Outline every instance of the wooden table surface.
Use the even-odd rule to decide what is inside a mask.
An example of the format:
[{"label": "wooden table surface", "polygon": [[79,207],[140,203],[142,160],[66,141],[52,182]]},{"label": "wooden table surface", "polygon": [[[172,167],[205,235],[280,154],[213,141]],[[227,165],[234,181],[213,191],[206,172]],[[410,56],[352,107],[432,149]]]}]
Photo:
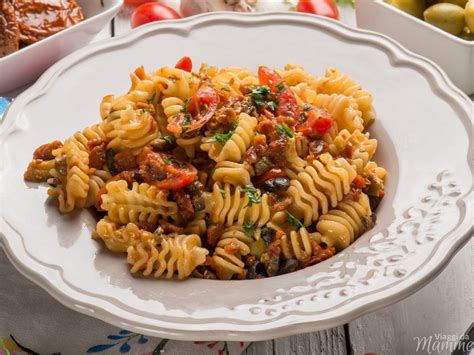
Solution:
[{"label": "wooden table surface", "polygon": [[[472,238],[458,253],[443,272],[427,286],[400,302],[362,317],[342,326],[323,331],[304,334],[266,341],[252,343],[246,350],[247,355],[294,354],[358,354],[371,353],[400,355],[417,353],[417,338],[435,336],[440,334],[459,337],[467,330],[474,320],[474,241]],[[129,11],[124,10],[97,36],[96,40],[117,36],[129,30]],[[354,12],[350,6],[341,10],[341,21],[355,25]],[[449,354],[447,350],[441,354]],[[419,351],[420,354],[428,351]]]}]

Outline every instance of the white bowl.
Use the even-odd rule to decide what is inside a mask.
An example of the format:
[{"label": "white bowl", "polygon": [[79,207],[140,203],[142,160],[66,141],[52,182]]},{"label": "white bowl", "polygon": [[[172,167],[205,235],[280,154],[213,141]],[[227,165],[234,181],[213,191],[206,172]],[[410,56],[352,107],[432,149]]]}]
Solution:
[{"label": "white bowl", "polygon": [[[436,276],[473,232],[472,189],[472,121],[472,104],[433,63],[406,50],[385,36],[349,27],[328,19],[297,13],[247,15],[226,13],[213,13],[176,21],[166,21],[146,25],[117,38],[90,45],[63,59],[48,70],[37,82],[14,101],[0,127],[0,205],[0,241],[13,264],[26,276],[44,288],[66,306],[139,333],[182,340],[260,340],[333,327],[408,296]],[[47,201],[47,186],[23,182],[23,173],[35,148],[45,142],[64,138],[100,119],[98,105],[103,95],[127,91],[129,84],[128,74],[142,64],[149,70],[174,63],[185,54],[191,56],[196,66],[203,62],[223,66],[246,66],[255,71],[261,64],[279,68],[289,62],[303,64],[309,72],[320,76],[328,66],[334,66],[353,77],[372,93],[378,118],[370,130],[379,141],[377,161],[389,171],[386,195],[378,209],[376,226],[339,254],[317,265],[289,274],[261,280],[223,281],[192,279],[181,282],[131,277],[124,257],[111,254],[89,236],[97,220],[87,211],[66,216],[60,215],[54,202]]]},{"label": "white bowl", "polygon": [[356,14],[358,27],[382,33],[396,40],[409,49],[434,61],[441,66],[455,84],[468,95],[474,94],[474,41],[468,41],[450,34],[400,10],[380,0],[356,0]]},{"label": "white bowl", "polygon": [[0,93],[6,93],[22,86],[36,79],[47,69],[54,63],[68,54],[90,42],[95,36],[99,32],[106,26],[119,10],[122,4],[122,0],[77,0],[83,11],[85,19],[81,22],[34,44],[28,46],[18,51],[0,59]]}]

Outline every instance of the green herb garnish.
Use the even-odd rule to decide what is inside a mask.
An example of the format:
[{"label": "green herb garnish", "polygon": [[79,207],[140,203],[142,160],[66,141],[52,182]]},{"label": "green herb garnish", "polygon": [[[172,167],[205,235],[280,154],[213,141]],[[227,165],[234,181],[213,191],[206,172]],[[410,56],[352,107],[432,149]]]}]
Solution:
[{"label": "green herb garnish", "polygon": [[276,127],[277,132],[282,133],[289,137],[289,138],[293,138],[294,136],[294,135],[291,129],[288,125],[284,124],[277,124]]},{"label": "green herb garnish", "polygon": [[303,110],[304,112],[308,112],[312,110],[312,106],[309,104],[304,104],[303,106]]},{"label": "green herb garnish", "polygon": [[144,114],[146,112],[152,113],[155,111],[152,109],[148,108],[144,108],[140,110],[140,114]]},{"label": "green herb garnish", "polygon": [[247,236],[251,237],[253,236],[254,230],[253,223],[249,221],[246,221],[243,226],[244,232]]},{"label": "green herb garnish", "polygon": [[298,219],[289,212],[287,212],[287,221],[294,226],[298,228],[301,228],[305,226],[299,221],[301,220]]},{"label": "green herb garnish", "polygon": [[222,197],[225,198],[226,196],[225,190],[222,188],[219,189]]},{"label": "green herb garnish", "polygon": [[246,193],[249,199],[248,204],[244,207],[250,207],[254,204],[260,204],[261,202],[261,197],[259,194],[259,192],[254,186],[250,185],[246,185],[243,189],[242,187],[242,191]]},{"label": "green herb garnish", "polygon": [[267,86],[256,86],[252,91],[251,95],[254,105],[259,109],[264,108],[267,97],[270,93],[270,88]]},{"label": "green herb garnish", "polygon": [[164,156],[163,161],[165,165],[170,165],[171,164],[171,160],[168,158],[165,157]]},{"label": "green herb garnish", "polygon": [[235,131],[233,130],[230,131],[226,133],[216,133],[214,136],[207,140],[207,142],[217,142],[222,145],[224,145],[231,137],[233,135]]},{"label": "green herb garnish", "polygon": [[180,112],[185,113],[187,110],[188,105],[189,101],[189,99],[186,99],[183,104],[182,109],[181,107]]},{"label": "green herb garnish", "polygon": [[284,90],[285,89],[285,85],[283,81],[281,82],[280,83],[276,85],[276,87],[279,91],[280,92]]},{"label": "green herb garnish", "polygon": [[274,101],[270,101],[266,104],[272,111],[276,111],[278,107],[278,106]]},{"label": "green herb garnish", "polygon": [[176,144],[175,143],[175,138],[171,135],[163,135],[165,136],[160,137],[168,143],[172,145]]},{"label": "green herb garnish", "polygon": [[147,99],[147,103],[149,104],[153,104],[155,100],[156,96],[156,92],[154,92],[151,98]]}]

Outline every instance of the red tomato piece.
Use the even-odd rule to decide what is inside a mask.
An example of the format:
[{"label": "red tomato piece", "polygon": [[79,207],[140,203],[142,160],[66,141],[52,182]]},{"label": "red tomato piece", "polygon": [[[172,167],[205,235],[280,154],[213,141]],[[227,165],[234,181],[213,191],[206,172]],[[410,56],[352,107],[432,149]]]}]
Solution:
[{"label": "red tomato piece", "polygon": [[360,175],[358,175],[354,178],[353,183],[353,184],[356,188],[363,189],[366,187],[366,182],[364,178]]},{"label": "red tomato piece", "polygon": [[327,112],[323,110],[318,110],[314,109],[309,112],[307,120],[296,128],[296,131],[308,136],[316,133],[320,135],[323,135],[329,131],[333,124],[333,120],[331,115]]},{"label": "red tomato piece", "polygon": [[140,154],[137,160],[139,163],[140,169],[140,173],[144,181],[155,186],[160,189],[171,190],[178,190],[190,184],[197,177],[197,169],[192,164],[178,160],[171,156],[164,153],[160,153],[145,149]]},{"label": "red tomato piece", "polygon": [[302,12],[328,17],[335,19],[339,19],[339,12],[337,6],[333,0],[299,0],[297,6],[297,11]]},{"label": "red tomato piece", "polygon": [[280,89],[276,86],[278,85],[282,83],[283,83],[284,87],[286,87],[286,83],[283,82],[283,80],[279,74],[274,70],[265,66],[260,66],[258,69],[258,74],[260,85],[265,85],[269,86],[271,92],[278,92],[279,90]]},{"label": "red tomato piece", "polygon": [[178,135],[182,133],[188,133],[202,128],[213,116],[218,106],[220,99],[218,93],[213,88],[206,86],[201,86],[193,97],[192,97],[187,106],[187,113],[182,113],[171,119],[166,128],[171,132]]},{"label": "red tomato piece", "polygon": [[193,71],[192,70],[192,61],[190,57],[186,56],[184,56],[176,63],[175,68],[179,69],[189,72]]},{"label": "red tomato piece", "polygon": [[132,14],[131,19],[131,27],[134,28],[150,22],[164,20],[178,19],[182,17],[173,9],[165,5],[155,2],[148,2],[143,4],[136,8]]},{"label": "red tomato piece", "polygon": [[292,126],[296,124],[300,117],[301,111],[297,103],[296,98],[294,94],[290,88],[286,87],[280,94],[278,100],[277,115],[281,116],[286,117],[292,118],[294,120],[286,120],[286,123]]}]

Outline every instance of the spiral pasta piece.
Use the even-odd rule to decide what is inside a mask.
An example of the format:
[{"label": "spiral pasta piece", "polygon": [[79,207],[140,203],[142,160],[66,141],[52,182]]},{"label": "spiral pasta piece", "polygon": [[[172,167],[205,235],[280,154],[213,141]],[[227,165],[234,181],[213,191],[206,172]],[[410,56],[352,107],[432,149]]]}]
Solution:
[{"label": "spiral pasta piece", "polygon": [[286,234],[284,234],[281,239],[281,248],[282,254],[285,259],[289,259],[294,258],[301,261],[305,257],[313,255],[313,242],[319,242],[321,239],[321,235],[317,232],[309,233],[306,228],[303,227],[296,231],[290,231],[289,236]]},{"label": "spiral pasta piece", "polygon": [[153,186],[143,183],[139,184],[134,182],[131,189],[128,188],[128,183],[124,180],[112,181],[106,184],[106,193],[102,195],[102,203],[101,208],[108,212],[108,216],[110,220],[117,223],[126,224],[132,222],[141,222],[156,223],[160,217],[170,217],[177,220],[178,209],[176,203],[171,201],[167,201],[167,197],[165,193]]},{"label": "spiral pasta piece", "polygon": [[230,139],[226,141],[224,145],[222,145],[218,142],[213,142],[211,138],[203,138],[203,144],[201,145],[201,149],[208,152],[210,158],[217,162],[227,161],[236,162],[240,162],[253,140],[254,136],[254,131],[257,124],[257,119],[242,112],[239,116],[239,122],[235,130]]},{"label": "spiral pasta piece", "polygon": [[196,153],[200,151],[200,147],[202,139],[202,135],[197,135],[197,136],[189,138],[177,138],[176,141],[177,145],[183,149],[187,157],[191,158],[191,159],[196,157]]},{"label": "spiral pasta piece", "polygon": [[373,99],[371,94],[367,91],[362,89],[362,87],[349,77],[338,70],[334,68],[328,68],[325,73],[325,77],[319,82],[319,92],[327,94],[340,94],[354,98],[357,104],[358,108],[361,112],[364,123],[366,127],[371,121],[375,119],[375,113],[373,109]]},{"label": "spiral pasta piece", "polygon": [[46,181],[53,176],[50,171],[55,168],[55,162],[53,158],[53,160],[49,160],[33,159],[29,164],[24,174],[24,179],[28,181],[37,182],[41,182]]},{"label": "spiral pasta piece", "polygon": [[174,97],[185,100],[194,95],[198,88],[200,83],[198,78],[194,76],[190,73],[183,70],[170,67],[163,67],[151,74],[151,79],[155,84],[159,93],[165,98],[170,97]]},{"label": "spiral pasta piece", "polygon": [[140,241],[143,237],[150,238],[152,237],[152,233],[140,229],[135,223],[129,223],[125,225],[119,226],[107,217],[105,217],[98,222],[93,236],[97,239],[101,239],[109,250],[118,253],[126,253],[128,248]]},{"label": "spiral pasta piece", "polygon": [[145,276],[153,275],[155,278],[164,277],[170,279],[176,275],[180,280],[189,277],[196,267],[204,263],[209,250],[201,247],[201,241],[198,235],[193,234],[191,235],[181,235],[163,236],[156,238],[152,235],[146,235],[142,237],[141,241],[131,246],[127,250],[127,262],[132,265],[130,272],[136,274],[139,270]]},{"label": "spiral pasta piece", "polygon": [[110,140],[107,147],[118,151],[124,149],[128,149],[137,154],[141,151],[140,150],[158,136],[158,129],[156,121],[148,111],[140,110],[135,111],[130,105],[124,110],[120,111],[120,118],[115,120],[107,120],[105,124],[108,139]]},{"label": "spiral pasta piece", "polygon": [[235,187],[233,192],[230,184],[226,184],[214,183],[212,194],[206,193],[205,198],[206,210],[209,211],[212,223],[220,224],[230,226],[234,224],[242,225],[246,222],[250,222],[260,227],[264,226],[271,218],[271,209],[268,203],[268,194],[261,194],[260,190],[256,190],[260,198],[260,202],[249,205],[249,195],[243,191],[240,186]]},{"label": "spiral pasta piece", "polygon": [[297,173],[289,169],[284,172],[291,178],[288,194],[292,197],[294,202],[290,207],[290,212],[299,218],[304,219],[303,225],[308,226],[319,217],[319,212],[326,213],[331,206],[335,207],[350,190],[350,186],[357,174],[354,168],[343,158],[339,158],[335,160],[328,154],[322,154],[318,160],[314,160],[311,164],[300,170]]},{"label": "spiral pasta piece", "polygon": [[363,120],[355,99],[347,96],[335,94],[330,95],[324,94],[318,94],[314,102],[316,106],[324,109],[329,112],[337,123],[338,127],[341,129],[346,129],[352,132],[357,129],[359,130],[363,130]]},{"label": "spiral pasta piece", "polygon": [[341,201],[336,207],[320,217],[316,227],[321,236],[321,241],[330,247],[335,247],[337,251],[344,249],[363,233],[372,227],[373,223],[371,216],[372,214],[368,197],[362,193],[357,201],[347,200]]},{"label": "spiral pasta piece", "polygon": [[251,168],[248,164],[242,163],[238,163],[227,161],[222,161],[217,163],[214,169],[213,175],[212,177],[214,181],[219,182],[225,184],[230,184],[236,186],[241,185],[239,186],[251,185]]}]

